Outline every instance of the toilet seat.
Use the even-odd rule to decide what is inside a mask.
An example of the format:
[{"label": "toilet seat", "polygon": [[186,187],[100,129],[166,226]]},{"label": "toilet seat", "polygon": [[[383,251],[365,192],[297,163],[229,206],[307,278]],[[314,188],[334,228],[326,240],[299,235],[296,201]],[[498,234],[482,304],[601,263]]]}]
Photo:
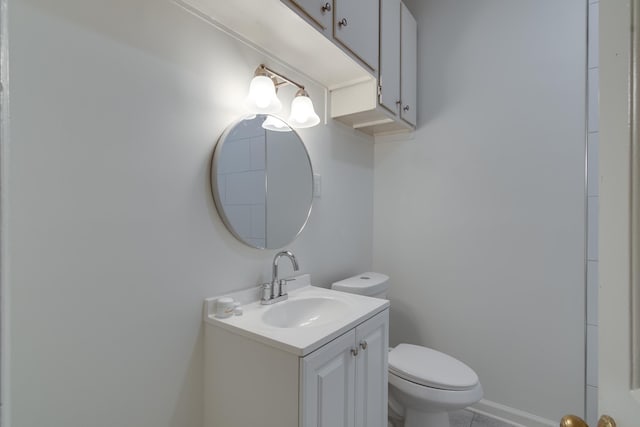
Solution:
[{"label": "toilet seat", "polygon": [[446,354],[425,347],[408,344],[401,344],[391,350],[388,356],[389,372],[408,381],[423,386],[443,390],[458,391],[471,390],[479,384],[479,379],[476,373],[464,363]]}]

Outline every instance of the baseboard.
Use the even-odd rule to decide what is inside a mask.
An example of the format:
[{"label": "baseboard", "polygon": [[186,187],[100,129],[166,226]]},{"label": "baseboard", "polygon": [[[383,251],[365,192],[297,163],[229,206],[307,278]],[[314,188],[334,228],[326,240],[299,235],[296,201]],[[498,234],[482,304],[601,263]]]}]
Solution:
[{"label": "baseboard", "polygon": [[503,422],[516,427],[558,427],[559,422],[551,420],[541,417],[516,409],[490,401],[483,399],[467,409],[473,412],[478,413]]}]

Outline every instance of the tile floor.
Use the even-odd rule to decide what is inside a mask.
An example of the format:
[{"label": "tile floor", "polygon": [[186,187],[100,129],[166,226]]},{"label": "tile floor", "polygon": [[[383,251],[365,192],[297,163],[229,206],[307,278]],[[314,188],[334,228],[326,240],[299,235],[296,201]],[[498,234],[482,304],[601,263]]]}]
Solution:
[{"label": "tile floor", "polygon": [[489,417],[466,410],[459,410],[450,413],[450,423],[451,427],[512,427],[512,425]]}]

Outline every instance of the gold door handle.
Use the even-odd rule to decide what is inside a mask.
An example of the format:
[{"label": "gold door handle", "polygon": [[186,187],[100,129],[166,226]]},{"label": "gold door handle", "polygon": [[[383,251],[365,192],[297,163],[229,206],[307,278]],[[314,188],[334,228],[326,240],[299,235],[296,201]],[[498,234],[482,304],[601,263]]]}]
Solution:
[{"label": "gold door handle", "polygon": [[611,417],[607,415],[602,415],[598,422],[598,426],[596,427],[616,427],[616,425],[615,420]]},{"label": "gold door handle", "polygon": [[[560,427],[589,427],[585,421],[581,418],[577,416],[573,415],[568,415],[563,417],[560,423]],[[604,415],[599,419],[597,427],[616,427],[616,424],[613,418],[607,415]]]},{"label": "gold door handle", "polygon": [[562,418],[560,423],[560,427],[588,427],[588,426],[585,421],[581,418],[577,416],[573,415],[567,415]]}]

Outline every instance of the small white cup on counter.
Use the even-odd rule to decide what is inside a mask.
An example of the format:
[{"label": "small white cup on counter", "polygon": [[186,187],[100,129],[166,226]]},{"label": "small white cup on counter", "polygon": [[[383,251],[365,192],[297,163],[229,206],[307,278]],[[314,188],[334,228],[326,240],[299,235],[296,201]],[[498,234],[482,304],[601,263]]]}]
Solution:
[{"label": "small white cup on counter", "polygon": [[215,317],[220,318],[225,318],[229,317],[233,315],[235,306],[234,307],[234,302],[233,298],[227,297],[221,297],[216,300],[215,305]]}]

